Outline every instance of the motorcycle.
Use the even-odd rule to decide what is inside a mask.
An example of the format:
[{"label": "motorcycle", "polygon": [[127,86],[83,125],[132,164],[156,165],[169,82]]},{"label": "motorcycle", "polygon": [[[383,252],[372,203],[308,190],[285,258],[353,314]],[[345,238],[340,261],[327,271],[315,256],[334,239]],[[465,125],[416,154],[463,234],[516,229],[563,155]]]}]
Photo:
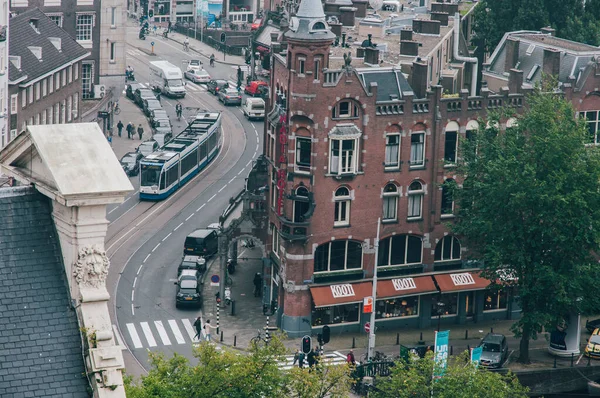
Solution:
[{"label": "motorcycle", "polygon": [[130,81],[135,81],[135,79],[134,72],[132,71],[126,71],[126,81],[132,80]]},{"label": "motorcycle", "polygon": [[146,36],[143,30],[142,29],[139,33],[139,39],[144,40],[146,39]]},{"label": "motorcycle", "polygon": [[228,259],[227,264],[227,269],[229,274],[234,274],[235,272],[236,267],[237,263],[237,260],[233,259]]},{"label": "motorcycle", "polygon": [[225,303],[226,305],[230,305],[231,301],[231,291],[230,287],[225,287],[224,293],[224,297]]}]

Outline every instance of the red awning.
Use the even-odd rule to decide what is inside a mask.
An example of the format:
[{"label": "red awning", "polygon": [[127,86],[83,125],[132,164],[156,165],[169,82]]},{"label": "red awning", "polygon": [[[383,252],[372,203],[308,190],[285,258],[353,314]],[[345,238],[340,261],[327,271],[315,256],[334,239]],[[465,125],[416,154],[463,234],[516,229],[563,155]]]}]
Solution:
[{"label": "red awning", "polygon": [[256,50],[262,53],[269,53],[270,51],[270,49],[263,46],[258,46],[257,45]]},{"label": "red awning", "polygon": [[455,292],[462,291],[481,290],[486,288],[490,285],[490,281],[479,276],[479,273],[475,272],[464,272],[460,273],[440,274],[434,275],[434,277],[439,287],[441,292]]},{"label": "red awning", "polygon": [[409,277],[384,280],[379,280],[377,286],[377,299],[417,295],[432,293],[436,293],[438,292],[431,276],[424,276],[420,277]]},{"label": "red awning", "polygon": [[311,293],[315,307],[322,307],[327,306],[362,302],[364,297],[370,296],[372,292],[372,282],[360,282],[358,283],[337,284],[325,286],[310,287]]}]

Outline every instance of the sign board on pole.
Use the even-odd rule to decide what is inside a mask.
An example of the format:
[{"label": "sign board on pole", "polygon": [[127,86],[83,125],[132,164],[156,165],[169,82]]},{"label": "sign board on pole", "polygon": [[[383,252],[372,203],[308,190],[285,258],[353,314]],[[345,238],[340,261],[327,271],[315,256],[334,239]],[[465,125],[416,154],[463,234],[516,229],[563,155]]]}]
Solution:
[{"label": "sign board on pole", "polygon": [[369,296],[363,299],[363,313],[371,313],[373,310],[373,297]]},{"label": "sign board on pole", "polygon": [[370,322],[367,322],[366,324],[365,322],[364,329],[366,333],[370,333]]},{"label": "sign board on pole", "polygon": [[482,352],[482,347],[476,347],[471,350],[471,360],[475,367],[478,367],[480,360]]},{"label": "sign board on pole", "polygon": [[449,331],[440,331],[435,333],[435,344],[434,363],[434,367],[433,376],[434,380],[441,378],[444,374],[447,366],[447,362],[449,349]]},{"label": "sign board on pole", "polygon": [[216,275],[212,275],[210,279],[211,281],[211,286],[219,286],[220,276],[215,274]]}]

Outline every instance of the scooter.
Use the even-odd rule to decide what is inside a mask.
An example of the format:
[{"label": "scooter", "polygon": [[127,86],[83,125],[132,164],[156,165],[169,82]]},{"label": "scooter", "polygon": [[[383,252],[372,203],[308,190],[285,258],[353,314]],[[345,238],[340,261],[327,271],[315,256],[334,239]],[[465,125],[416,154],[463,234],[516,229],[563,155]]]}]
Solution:
[{"label": "scooter", "polygon": [[225,303],[226,305],[230,305],[231,301],[231,291],[230,287],[225,287],[224,294]]},{"label": "scooter", "polygon": [[227,269],[229,274],[234,274],[236,269],[237,261],[234,259],[228,259],[227,264]]},{"label": "scooter", "polygon": [[135,81],[134,71],[133,73],[133,71],[129,72],[126,71],[126,81],[132,80],[130,81]]}]

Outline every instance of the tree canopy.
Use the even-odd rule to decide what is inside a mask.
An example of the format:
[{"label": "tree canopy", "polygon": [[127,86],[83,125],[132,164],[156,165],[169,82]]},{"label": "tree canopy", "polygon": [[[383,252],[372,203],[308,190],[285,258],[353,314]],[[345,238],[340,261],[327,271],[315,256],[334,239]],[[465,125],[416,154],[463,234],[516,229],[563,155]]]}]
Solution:
[{"label": "tree canopy", "polygon": [[433,396],[437,398],[523,398],[527,397],[527,388],[521,385],[515,375],[510,372],[506,374],[492,372],[482,368],[477,368],[469,360],[469,354],[465,352],[461,355],[450,358],[444,376],[433,382],[432,377],[435,364],[432,353],[423,358],[409,358],[408,362],[398,362],[392,369],[391,374],[388,378],[379,377],[376,384],[379,391],[371,395],[377,398],[429,398]]},{"label": "tree canopy", "polygon": [[248,352],[227,349],[217,350],[214,345],[205,342],[193,350],[198,363],[194,366],[183,356],[175,353],[170,359],[159,353],[150,353],[151,370],[138,381],[126,377],[126,393],[129,398],[251,398],[274,397],[307,398],[343,398],[348,396],[352,382],[349,366],[345,365],[331,366],[321,362],[317,370],[300,369],[296,367],[288,371],[282,371],[279,364],[284,358],[286,350],[278,336],[273,336],[268,346],[255,346]]},{"label": "tree canopy", "polygon": [[[465,239],[471,258],[482,260],[483,275],[493,281],[498,281],[497,288],[503,288],[502,282],[516,284],[517,300],[522,309],[522,316],[513,326],[513,331],[521,339],[520,356],[521,362],[529,362],[528,343],[542,328],[555,326],[566,314],[590,312],[600,304],[594,285],[600,275],[600,270],[593,256],[600,240],[600,158],[597,146],[587,146],[589,136],[585,122],[575,117],[574,107],[557,93],[544,93],[538,88],[527,99],[528,108],[514,127],[502,131],[498,120],[515,111],[507,108],[502,115],[492,115],[488,123],[481,121],[482,128],[473,139],[461,145],[461,161],[457,169],[457,176],[462,183],[450,185],[457,205],[456,218],[450,228]],[[510,275],[514,280],[501,282],[500,275]]]}]

